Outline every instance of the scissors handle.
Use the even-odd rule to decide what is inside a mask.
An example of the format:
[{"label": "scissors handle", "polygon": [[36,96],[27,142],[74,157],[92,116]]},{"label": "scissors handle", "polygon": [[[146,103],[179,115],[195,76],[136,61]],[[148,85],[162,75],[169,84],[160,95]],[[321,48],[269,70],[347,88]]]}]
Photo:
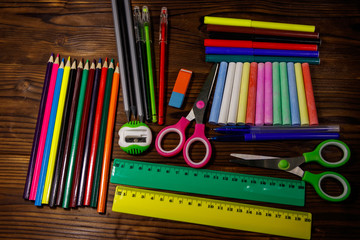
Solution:
[{"label": "scissors handle", "polygon": [[[205,124],[195,124],[195,129],[193,134],[185,143],[183,151],[183,155],[184,159],[188,165],[194,168],[200,168],[205,166],[209,161],[211,157],[212,152],[212,148],[210,143],[208,139],[206,138],[205,133]],[[192,144],[197,141],[201,142],[205,145],[206,151],[204,158],[199,162],[195,162],[191,159],[189,154],[189,150]]]},{"label": "scissors handle", "polygon": [[[311,152],[305,153],[303,155],[305,159],[305,162],[316,162],[325,167],[332,168],[339,167],[345,164],[350,158],[350,150],[348,146],[343,142],[338,140],[335,140],[331,139],[333,140],[328,140],[324,141],[317,146],[315,150]],[[325,159],[322,154],[322,151],[328,146],[333,146],[337,147],[341,149],[343,153],[343,157],[339,160],[335,162],[330,162]]]},{"label": "scissors handle", "polygon": [[[307,171],[305,171],[305,173],[302,179],[302,180],[307,182],[311,184],[312,185],[319,196],[327,201],[338,202],[345,200],[350,194],[351,190],[349,182],[341,175],[337,173],[328,171],[329,172],[324,172],[320,174],[314,174]],[[340,182],[343,188],[343,192],[339,195],[338,196],[334,196],[330,195],[325,192],[324,191],[321,186],[321,182],[326,178],[332,178]]]},{"label": "scissors handle", "polygon": [[[157,152],[161,155],[165,157],[171,157],[177,155],[182,149],[185,143],[185,131],[190,122],[189,120],[184,117],[182,117],[176,124],[166,127],[160,131],[156,138],[155,145]],[[161,144],[162,142],[163,137],[170,133],[177,133],[180,137],[180,141],[178,145],[173,149],[168,151],[163,149]]]}]

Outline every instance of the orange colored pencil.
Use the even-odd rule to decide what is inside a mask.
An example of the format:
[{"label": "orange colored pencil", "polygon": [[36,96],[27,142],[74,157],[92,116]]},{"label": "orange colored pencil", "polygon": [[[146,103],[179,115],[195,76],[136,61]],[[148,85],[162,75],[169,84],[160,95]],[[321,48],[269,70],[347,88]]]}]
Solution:
[{"label": "orange colored pencil", "polygon": [[109,173],[111,153],[112,142],[113,138],[113,133],[117,104],[118,97],[119,81],[120,78],[119,73],[119,64],[117,64],[113,77],[112,88],[110,99],[108,118],[107,125],[105,141],[102,167],[100,183],[98,203],[97,210],[100,214],[105,212],[106,202],[107,189]]}]

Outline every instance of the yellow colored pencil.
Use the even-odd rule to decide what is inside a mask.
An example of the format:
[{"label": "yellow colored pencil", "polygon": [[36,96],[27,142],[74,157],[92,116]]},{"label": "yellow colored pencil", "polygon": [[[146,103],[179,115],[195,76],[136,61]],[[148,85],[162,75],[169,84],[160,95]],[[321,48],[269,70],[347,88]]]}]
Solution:
[{"label": "yellow colored pencil", "polygon": [[[70,65],[71,63],[69,56],[64,69],[64,72],[61,87],[58,106],[56,117],[55,121],[54,130],[51,146],[48,165],[43,193],[42,204],[48,204],[49,200],[52,181],[54,172],[55,162],[58,146],[60,131],[62,122],[64,107],[67,92],[70,70]],[[72,68],[76,68],[76,61],[74,66],[73,64]]]},{"label": "yellow colored pencil", "polygon": [[250,70],[250,64],[249,62],[245,62],[243,65],[242,77],[241,81],[240,92],[238,109],[237,120],[237,124],[245,124],[247,107],[248,91],[249,82]]},{"label": "yellow colored pencil", "polygon": [[297,88],[298,98],[299,107],[300,117],[300,122],[302,126],[309,125],[309,120],[307,106],[305,91],[303,77],[302,68],[301,63],[296,63],[294,64],[295,70],[296,84]]}]

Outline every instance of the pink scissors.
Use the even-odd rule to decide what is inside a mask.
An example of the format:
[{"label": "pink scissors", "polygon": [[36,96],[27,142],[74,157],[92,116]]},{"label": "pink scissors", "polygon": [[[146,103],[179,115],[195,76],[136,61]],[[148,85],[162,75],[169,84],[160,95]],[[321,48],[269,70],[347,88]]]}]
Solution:
[{"label": "pink scissors", "polygon": [[[155,146],[158,153],[165,157],[171,157],[177,155],[183,148],[183,155],[184,159],[188,165],[195,168],[199,168],[203,167],[207,164],[211,157],[212,150],[211,145],[209,141],[205,135],[205,130],[204,117],[207,104],[210,97],[213,85],[215,81],[216,74],[218,69],[218,64],[214,64],[204,84],[202,89],[197,98],[192,109],[186,117],[182,117],[176,124],[166,127],[160,131],[156,138]],[[205,145],[206,151],[205,157],[199,162],[195,162],[190,158],[189,151],[190,146],[197,141],[201,142]],[[167,151],[162,148],[161,143],[164,136],[169,133],[177,133],[180,137],[180,142],[174,149]],[[193,135],[185,141],[185,131],[190,122],[195,119],[196,120],[195,129]]]}]

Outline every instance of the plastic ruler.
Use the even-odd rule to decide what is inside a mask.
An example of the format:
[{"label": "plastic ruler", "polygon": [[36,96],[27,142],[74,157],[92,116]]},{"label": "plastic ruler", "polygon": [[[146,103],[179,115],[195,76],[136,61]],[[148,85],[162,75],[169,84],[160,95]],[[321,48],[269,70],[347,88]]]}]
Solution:
[{"label": "plastic ruler", "polygon": [[208,195],[232,198],[258,201],[299,206],[304,206],[305,200],[305,185],[304,181],[260,176],[227,172],[167,165],[128,160],[120,159],[115,159],[113,165],[111,177],[111,183],[143,187]]},{"label": "plastic ruler", "polygon": [[305,239],[310,239],[311,235],[311,226],[312,216],[310,213],[258,206],[196,197],[140,189],[121,186],[117,186],[114,197],[112,211],[131,214],[185,222],[227,228],[275,235]]}]

